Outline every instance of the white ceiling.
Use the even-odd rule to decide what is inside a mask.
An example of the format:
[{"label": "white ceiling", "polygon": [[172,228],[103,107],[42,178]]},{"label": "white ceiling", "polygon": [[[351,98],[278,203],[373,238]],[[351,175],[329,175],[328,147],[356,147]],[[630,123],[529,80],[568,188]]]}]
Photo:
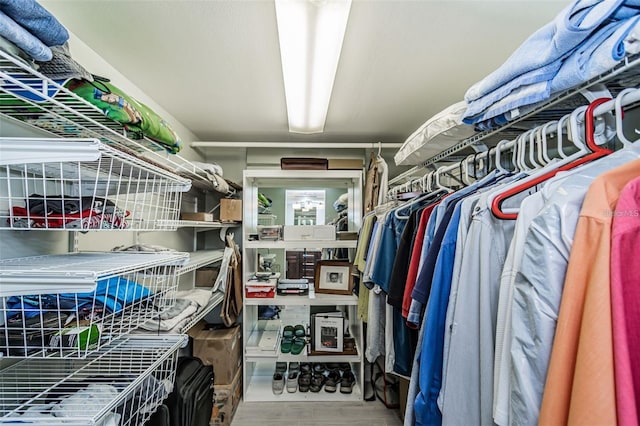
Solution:
[{"label": "white ceiling", "polygon": [[501,1],[353,0],[324,133],[315,135],[289,134],[279,52],[274,4],[271,0],[41,0],[42,4],[70,30],[165,109],[203,141],[273,141],[402,142],[429,117],[462,98],[468,87],[499,66],[524,39],[551,19],[567,4],[568,0]]}]

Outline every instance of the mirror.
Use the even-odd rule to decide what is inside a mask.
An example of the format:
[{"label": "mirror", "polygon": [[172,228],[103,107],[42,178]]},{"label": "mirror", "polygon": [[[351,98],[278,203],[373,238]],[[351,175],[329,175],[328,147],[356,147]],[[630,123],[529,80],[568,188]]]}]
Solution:
[{"label": "mirror", "polygon": [[285,225],[325,225],[325,190],[285,190],[286,205],[285,216]]}]

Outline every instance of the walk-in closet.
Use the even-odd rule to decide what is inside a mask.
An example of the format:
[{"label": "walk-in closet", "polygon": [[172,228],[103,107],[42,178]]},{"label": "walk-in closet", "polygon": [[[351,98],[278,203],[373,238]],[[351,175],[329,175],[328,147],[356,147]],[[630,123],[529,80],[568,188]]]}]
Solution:
[{"label": "walk-in closet", "polygon": [[640,4],[638,0],[461,1],[421,0],[0,0],[0,425],[146,426],[355,425],[397,426],[640,425],[640,312],[638,308],[640,233]]}]

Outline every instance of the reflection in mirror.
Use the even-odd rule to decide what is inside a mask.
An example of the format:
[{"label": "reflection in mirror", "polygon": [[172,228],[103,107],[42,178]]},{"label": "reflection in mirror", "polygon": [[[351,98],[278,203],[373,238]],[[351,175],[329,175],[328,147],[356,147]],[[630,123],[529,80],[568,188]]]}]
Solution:
[{"label": "reflection in mirror", "polygon": [[325,190],[286,190],[285,194],[286,202],[285,225],[325,225]]}]

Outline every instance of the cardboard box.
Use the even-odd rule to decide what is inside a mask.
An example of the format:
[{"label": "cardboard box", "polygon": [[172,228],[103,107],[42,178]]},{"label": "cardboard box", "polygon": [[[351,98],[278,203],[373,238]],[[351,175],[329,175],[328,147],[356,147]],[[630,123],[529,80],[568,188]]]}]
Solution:
[{"label": "cardboard box", "polygon": [[242,360],[241,326],[237,326],[230,328],[211,330],[206,329],[206,323],[200,322],[189,331],[189,335],[193,338],[193,355],[201,359],[203,363],[214,367],[214,385],[226,385],[231,384],[237,372],[241,370]]},{"label": "cardboard box", "polygon": [[362,159],[328,159],[328,169],[332,170],[362,170],[364,166],[364,163]]},{"label": "cardboard box", "polygon": [[214,222],[213,213],[198,212],[185,212],[181,213],[181,220],[192,221],[197,221]]},{"label": "cardboard box", "polygon": [[283,228],[283,240],[288,241],[313,240],[335,240],[335,227],[331,225],[285,225]]},{"label": "cardboard box", "polygon": [[201,268],[195,271],[195,287],[205,287],[212,288],[219,273],[219,268],[215,267],[208,267],[206,268]]},{"label": "cardboard box", "polygon": [[230,199],[224,198],[220,200],[220,220],[224,222],[225,221],[234,221],[241,222],[243,215],[242,204],[242,200],[236,199]]},{"label": "cardboard box", "polygon": [[230,385],[214,385],[214,401],[212,413],[209,425],[212,426],[228,426],[230,425],[242,395],[242,371],[240,368]]}]

